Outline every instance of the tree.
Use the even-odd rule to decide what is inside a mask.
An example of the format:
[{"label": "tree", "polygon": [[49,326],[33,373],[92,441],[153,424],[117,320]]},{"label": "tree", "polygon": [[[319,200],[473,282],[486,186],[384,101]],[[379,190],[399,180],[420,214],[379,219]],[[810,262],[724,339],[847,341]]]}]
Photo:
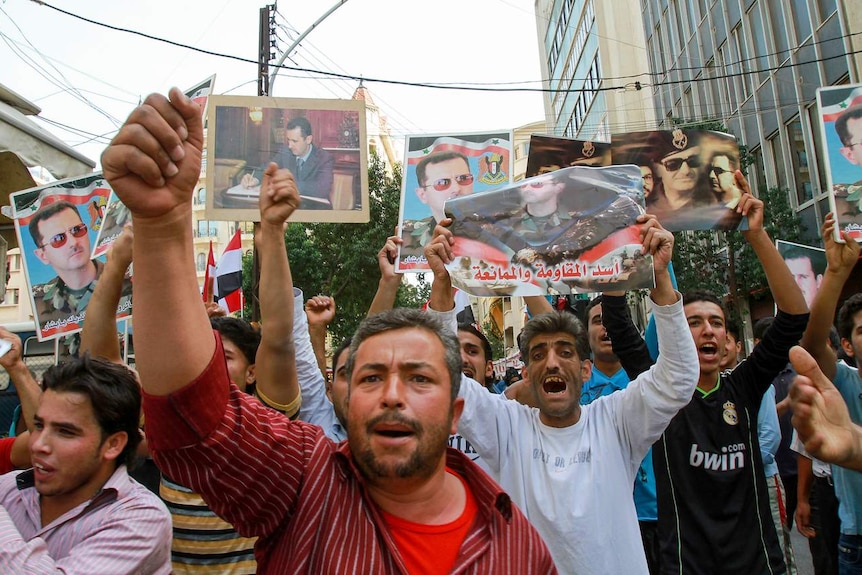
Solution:
[{"label": "tree", "polygon": [[495,324],[489,316],[482,326],[481,332],[483,333],[490,343],[492,351],[492,357],[499,359],[505,358],[505,347],[502,335]]},{"label": "tree", "polygon": [[[368,171],[370,221],[364,224],[320,223],[309,224],[299,223],[288,224],[285,236],[294,285],[303,290],[306,299],[318,294],[330,295],[336,300],[336,318],[330,326],[330,333],[337,340],[351,336],[360,322],[365,316],[375,293],[380,275],[376,255],[397,226],[402,175],[400,166],[396,166],[391,177],[386,171],[382,160],[371,152]],[[428,298],[430,287],[422,276],[413,284],[403,281],[396,298],[396,305],[408,307],[420,307]],[[251,256],[244,258],[244,287],[247,296],[251,294]]]}]

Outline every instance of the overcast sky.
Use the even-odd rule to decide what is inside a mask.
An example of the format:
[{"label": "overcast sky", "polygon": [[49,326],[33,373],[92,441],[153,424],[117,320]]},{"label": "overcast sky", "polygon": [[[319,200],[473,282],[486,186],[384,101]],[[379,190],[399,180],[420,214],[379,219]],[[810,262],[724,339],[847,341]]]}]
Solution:
[{"label": "overcast sky", "polygon": [[[165,92],[173,84],[184,89],[216,73],[215,94],[255,95],[257,65],[203,54],[86,22],[28,0],[0,0],[0,59],[3,63],[0,82],[40,106],[44,118],[77,129],[77,133],[46,125],[54,134],[96,162],[110,137],[141,98],[154,91]],[[424,83],[480,84],[500,83],[539,88],[542,68],[538,54],[533,0],[436,0],[432,2],[368,0],[348,0],[313,31],[285,64],[367,78]],[[53,6],[92,20],[215,52],[257,60],[258,14],[264,3],[245,0],[75,0],[48,0]],[[370,81],[365,82],[396,137],[406,134],[507,129],[544,119],[541,93],[473,92],[392,85]],[[271,94],[278,97],[349,98],[358,84],[355,80],[339,80],[282,70]],[[277,28],[282,49],[335,4],[335,0],[278,3]]]}]

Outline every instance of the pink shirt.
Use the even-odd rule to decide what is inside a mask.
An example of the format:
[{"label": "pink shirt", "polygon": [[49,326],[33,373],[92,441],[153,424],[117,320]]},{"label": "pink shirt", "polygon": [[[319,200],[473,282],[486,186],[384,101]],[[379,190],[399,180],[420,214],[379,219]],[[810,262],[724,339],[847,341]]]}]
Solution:
[{"label": "pink shirt", "polygon": [[33,485],[32,470],[8,473],[0,477],[0,573],[44,574],[61,572],[67,575],[167,574],[171,572],[170,551],[172,532],[170,515],[162,502],[144,487],[129,477],[125,466],[121,465],[94,498],[79,505],[42,528],[39,495]]}]

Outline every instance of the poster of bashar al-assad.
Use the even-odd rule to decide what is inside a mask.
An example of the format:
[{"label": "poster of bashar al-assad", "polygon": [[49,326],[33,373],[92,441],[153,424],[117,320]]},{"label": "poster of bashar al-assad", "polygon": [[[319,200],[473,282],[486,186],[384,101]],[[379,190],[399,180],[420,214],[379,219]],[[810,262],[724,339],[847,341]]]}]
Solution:
[{"label": "poster of bashar al-assad", "polygon": [[[91,259],[91,245],[103,224],[105,211],[111,190],[100,172],[83,177],[65,180],[10,194],[10,198],[17,237],[23,258],[25,275],[29,287],[32,306],[37,325],[37,337],[41,341],[80,331],[85,320],[86,309],[104,267],[104,258]],[[131,279],[127,272],[117,313],[117,320],[131,317]]]},{"label": "poster of bashar al-assad", "polygon": [[527,162],[526,177],[530,177],[552,172],[570,166],[584,166],[599,167],[611,165],[611,143],[587,141],[533,134],[531,138]]},{"label": "poster of bashar al-assad", "polygon": [[739,148],[734,136],[720,132],[678,129],[670,131],[651,131],[612,135],[612,165],[633,164],[640,167],[646,199],[646,212],[656,215],[664,228],[670,231],[718,229],[723,230],[738,229],[743,219],[735,210],[743,193],[736,184],[734,175],[739,166]]},{"label": "poster of bashar al-assad", "polygon": [[796,283],[800,289],[810,309],[816,294],[819,288],[826,270],[827,263],[824,249],[776,239],[776,248],[793,276]]},{"label": "poster of bashar al-assad", "polygon": [[645,212],[640,173],[636,166],[613,166],[603,168],[571,167],[526,179],[498,190],[449,200],[445,204],[445,215],[453,220],[451,227],[455,240],[453,248],[454,260],[447,266],[454,286],[474,296],[569,294],[654,287],[652,255],[642,253],[637,217]]},{"label": "poster of bashar al-assad", "polygon": [[836,218],[835,241],[843,242],[839,232],[845,231],[856,240],[862,239],[862,84],[822,87],[817,90],[817,98],[821,120],[820,127],[826,149],[825,161],[831,209]]},{"label": "poster of bashar al-assad", "polygon": [[356,100],[321,100],[213,95],[209,97],[209,113],[207,121],[206,215],[211,220],[259,221],[258,199],[266,167],[272,162],[292,172],[302,201],[290,219],[295,222],[367,222],[369,218],[365,102]]},{"label": "poster of bashar al-assad", "polygon": [[450,199],[496,189],[509,184],[512,178],[512,131],[498,131],[481,133],[423,135],[408,136],[406,141],[404,170],[401,193],[399,227],[402,240],[396,264],[397,272],[430,270],[424,255],[424,246],[431,240],[436,223],[445,218],[443,208],[444,202]]}]

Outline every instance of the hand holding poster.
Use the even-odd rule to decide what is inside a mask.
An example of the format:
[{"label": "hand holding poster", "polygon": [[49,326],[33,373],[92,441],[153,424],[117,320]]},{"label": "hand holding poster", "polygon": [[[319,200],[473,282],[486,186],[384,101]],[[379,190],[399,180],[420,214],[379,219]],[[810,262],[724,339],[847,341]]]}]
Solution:
[{"label": "hand holding poster", "polygon": [[450,200],[445,203],[446,216],[454,220],[450,228],[455,238],[454,260],[447,266],[454,286],[476,296],[566,294],[654,287],[652,256],[642,253],[637,217],[644,213],[640,171],[634,166],[614,166],[605,168],[572,167],[533,177],[502,189]]},{"label": "hand holding poster", "polygon": [[[104,267],[103,259],[91,259],[91,243],[103,225],[105,210],[111,190],[100,172],[80,178],[60,181],[10,194],[17,237],[23,258],[25,275],[29,286],[33,312],[37,323],[37,335],[40,341],[80,331],[86,314],[86,309]],[[131,278],[127,275],[124,281],[120,303],[117,310],[117,319],[131,317]]]}]

